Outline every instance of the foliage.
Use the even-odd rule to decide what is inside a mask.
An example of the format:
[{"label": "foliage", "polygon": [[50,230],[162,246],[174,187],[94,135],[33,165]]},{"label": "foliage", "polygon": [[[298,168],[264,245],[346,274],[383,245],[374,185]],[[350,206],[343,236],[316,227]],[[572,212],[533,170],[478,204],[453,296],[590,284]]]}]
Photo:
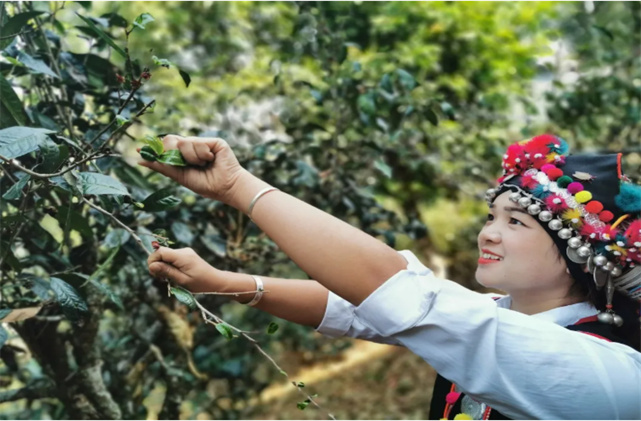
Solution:
[{"label": "foliage", "polygon": [[[581,4],[406,2],[359,3],[137,2],[91,3],[4,2],[0,9],[0,144],[2,211],[0,266],[2,274],[0,315],[7,320],[18,309],[40,309],[36,317],[13,321],[0,331],[1,374],[24,394],[0,395],[0,402],[30,396],[27,404],[11,407],[14,418],[176,418],[202,413],[211,418],[240,418],[250,414],[249,400],[279,376],[232,327],[259,332],[257,338],[267,350],[312,350],[316,358],[338,351],[347,342],[312,339],[309,329],[285,323],[277,325],[269,315],[210,296],[201,302],[229,323],[217,322],[215,329],[200,320],[190,293],[154,282],[147,274],[145,260],[154,243],[193,248],[219,269],[293,278],[306,277],[247,217],[217,202],[206,200],[134,165],[135,148],[145,139],[144,157],[180,163],[178,158],[158,144],[157,134],[170,133],[225,137],[237,150],[242,165],[272,184],[347,221],[393,246],[399,241],[421,250],[432,249],[422,215],[449,200],[462,219],[475,219],[479,208],[469,197],[480,196],[496,172],[504,145],[546,127],[560,132],[572,143],[595,148],[618,147],[639,148],[639,4],[598,3],[591,12]],[[541,75],[561,80],[560,69],[538,65],[534,58],[547,54],[553,36],[564,40],[575,51],[580,73],[575,84],[558,80],[547,93],[547,104],[530,100],[530,83]],[[457,230],[440,224],[430,230],[447,237],[438,248],[454,261],[456,279],[470,279],[475,227]],[[520,121],[513,110],[522,103],[527,115]],[[148,402],[151,395],[161,397],[158,409]],[[310,396],[297,405],[311,410]]]}]

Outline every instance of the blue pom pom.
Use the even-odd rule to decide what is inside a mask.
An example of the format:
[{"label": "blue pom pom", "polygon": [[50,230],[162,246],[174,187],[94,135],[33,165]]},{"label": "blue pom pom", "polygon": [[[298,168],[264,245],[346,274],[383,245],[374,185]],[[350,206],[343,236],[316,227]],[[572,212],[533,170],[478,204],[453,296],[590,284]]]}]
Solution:
[{"label": "blue pom pom", "polygon": [[618,207],[622,210],[627,213],[632,213],[641,212],[641,187],[635,184],[629,183],[621,183],[620,188],[620,192],[615,198],[615,202]]},{"label": "blue pom pom", "polygon": [[543,185],[539,184],[532,190],[532,194],[537,198],[542,200],[546,198],[552,194],[553,193],[546,189]]},{"label": "blue pom pom", "polygon": [[560,141],[560,145],[557,150],[557,154],[558,153],[561,155],[565,155],[567,156],[569,152],[569,144],[563,139],[557,136],[558,140]]}]

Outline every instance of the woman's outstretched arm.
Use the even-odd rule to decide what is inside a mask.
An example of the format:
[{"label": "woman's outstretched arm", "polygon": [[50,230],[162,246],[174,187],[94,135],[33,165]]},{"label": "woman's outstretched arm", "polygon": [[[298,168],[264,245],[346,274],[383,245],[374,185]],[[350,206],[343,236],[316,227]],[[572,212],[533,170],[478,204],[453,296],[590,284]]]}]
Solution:
[{"label": "woman's outstretched arm", "polygon": [[[256,202],[251,215],[254,221],[295,263],[311,277],[327,288],[355,305],[359,304],[377,288],[396,273],[406,268],[407,264],[404,258],[393,249],[380,241],[356,228],[282,191],[274,191],[263,196]],[[247,212],[251,201],[257,193],[270,185],[245,171],[239,179],[231,205],[242,211]]]}]

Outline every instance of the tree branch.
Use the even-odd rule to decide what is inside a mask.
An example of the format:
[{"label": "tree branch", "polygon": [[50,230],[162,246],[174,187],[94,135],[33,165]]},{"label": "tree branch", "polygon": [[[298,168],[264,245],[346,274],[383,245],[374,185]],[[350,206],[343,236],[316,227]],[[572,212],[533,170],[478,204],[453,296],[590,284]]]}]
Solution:
[{"label": "tree branch", "polygon": [[56,397],[56,387],[52,381],[48,379],[39,379],[22,388],[9,390],[0,392],[0,403],[9,402],[24,399],[30,399],[30,400]]}]

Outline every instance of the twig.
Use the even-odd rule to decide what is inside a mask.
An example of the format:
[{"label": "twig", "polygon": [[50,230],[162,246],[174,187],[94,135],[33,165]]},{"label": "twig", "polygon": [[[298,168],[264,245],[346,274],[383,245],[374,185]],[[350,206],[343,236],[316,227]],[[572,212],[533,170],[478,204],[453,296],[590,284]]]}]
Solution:
[{"label": "twig", "polygon": [[38,173],[24,167],[14,160],[0,155],[0,160],[4,161],[14,167],[26,173],[35,178],[41,179],[54,177],[59,176],[86,162],[90,160],[103,158],[104,157],[120,157],[120,154],[100,154],[99,151],[88,156],[66,168],[58,172],[54,173]]},{"label": "twig", "polygon": [[145,248],[143,243],[140,237],[133,230],[123,223],[111,213],[97,205],[94,204],[88,200],[83,196],[81,196],[82,201],[88,204],[89,206],[111,218],[115,223],[130,233],[135,240],[148,255],[152,253]]}]

